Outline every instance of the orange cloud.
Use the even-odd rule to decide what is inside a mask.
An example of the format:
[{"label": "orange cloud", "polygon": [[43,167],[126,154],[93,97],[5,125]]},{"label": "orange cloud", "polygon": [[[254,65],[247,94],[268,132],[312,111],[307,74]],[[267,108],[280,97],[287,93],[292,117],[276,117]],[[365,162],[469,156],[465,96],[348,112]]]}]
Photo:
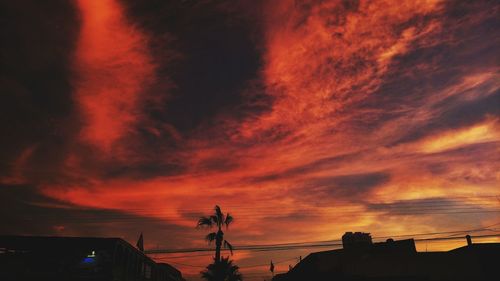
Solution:
[{"label": "orange cloud", "polygon": [[[263,72],[263,78],[266,82],[268,93],[276,98],[271,112],[260,117],[254,121],[242,125],[241,135],[251,137],[261,130],[289,130],[292,125],[297,134],[314,135],[314,129],[325,130],[314,125],[319,121],[328,118],[349,104],[361,100],[377,89],[381,82],[381,77],[388,71],[392,58],[406,53],[408,46],[416,40],[439,29],[439,24],[435,21],[422,21],[415,25],[405,29],[399,27],[405,23],[419,16],[437,14],[441,11],[441,1],[414,1],[410,4],[398,5],[384,1],[370,1],[350,2],[327,1],[311,5],[306,4],[302,6],[295,1],[278,1],[269,3],[266,7],[266,41],[265,68]],[[329,126],[333,126],[337,121],[331,117]]]},{"label": "orange cloud", "polygon": [[500,129],[496,120],[490,120],[481,124],[477,124],[471,127],[461,129],[456,131],[448,132],[435,136],[433,136],[423,141],[421,145],[421,150],[425,153],[432,153],[460,147],[466,145],[482,143],[483,142],[500,141]]},{"label": "orange cloud", "polygon": [[[409,73],[399,60],[419,49],[443,44],[435,36],[444,32],[440,19],[446,4],[441,1],[413,1],[397,4],[392,1],[314,1],[301,5],[299,1],[270,1],[265,3],[263,21],[263,65],[259,75],[271,102],[268,110],[237,121],[224,116],[221,124],[199,128],[198,135],[181,136],[171,125],[164,125],[176,141],[177,150],[165,152],[161,146],[153,151],[161,165],[174,158],[184,168],[173,175],[155,175],[149,178],[136,178],[87,174],[81,169],[79,156],[71,155],[67,160],[67,168],[87,182],[40,186],[42,194],[80,206],[109,209],[161,220],[178,226],[193,227],[197,217],[212,208],[216,202],[235,215],[236,221],[230,233],[250,244],[338,239],[345,230],[372,231],[378,236],[462,228],[470,224],[483,226],[495,220],[498,203],[493,195],[498,193],[499,172],[498,136],[498,121],[493,118],[461,123],[450,129],[439,124],[440,118],[453,109],[446,106],[490,99],[499,88],[494,68],[482,68],[460,73],[450,83],[405,93],[383,91],[387,76],[396,75],[396,80]],[[108,153],[116,142],[130,134],[140,120],[144,89],[154,76],[154,67],[146,47],[147,37],[124,19],[123,9],[112,0],[90,2],[81,0],[78,4],[82,12],[83,25],[76,55],[77,86],[76,97],[84,118],[81,138]],[[416,71],[425,71],[446,68],[423,60]],[[380,103],[367,108],[362,104],[375,95]],[[480,219],[473,213],[457,213],[464,208],[468,211],[479,211]],[[204,244],[202,240],[193,239],[188,246]],[[124,158],[123,163],[133,165],[136,159]],[[146,128],[158,137],[160,132],[154,127]],[[388,102],[397,103],[395,107],[387,107]]]},{"label": "orange cloud", "polygon": [[145,90],[154,78],[155,67],[148,52],[147,43],[147,36],[134,26],[128,22],[123,13],[123,8],[114,0],[91,1],[79,0],[77,4],[81,14],[82,24],[75,54],[75,98],[83,116],[83,127],[81,133],[82,139],[108,153],[112,148],[113,144],[121,138],[128,135],[133,131],[133,126],[140,120],[141,103],[145,98]]},{"label": "orange cloud", "polygon": [[[391,142],[402,134],[409,124],[436,118],[432,108],[444,99],[491,81],[493,77],[490,72],[464,78],[462,84],[453,85],[436,96],[431,94],[426,107],[404,109],[418,116],[412,120],[398,118],[376,131],[358,131],[355,122],[358,114],[351,109],[378,90],[385,76],[397,67],[395,60],[423,44],[429,46],[430,38],[440,31],[440,21],[421,19],[441,14],[444,6],[440,1],[419,1],[398,5],[383,1],[362,1],[357,5],[343,4],[333,1],[297,7],[293,1],[267,2],[264,18],[264,38],[265,48],[262,76],[268,94],[274,98],[270,111],[249,118],[238,124],[233,123],[214,138],[187,138],[175,156],[186,168],[180,175],[155,177],[150,179],[104,178],[89,175],[88,184],[71,184],[59,186],[42,186],[44,194],[82,206],[101,207],[160,218],[184,226],[191,226],[193,218],[184,216],[183,210],[190,209],[192,202],[197,202],[197,210],[210,210],[214,202],[239,209],[266,209],[271,201],[274,208],[282,210],[277,221],[285,221],[296,215],[296,209],[304,209],[318,221],[340,220],[348,225],[348,220],[341,220],[342,212],[315,204],[315,197],[306,196],[311,190],[323,192],[326,200],[358,219],[352,221],[352,225],[370,225],[378,213],[369,212],[362,214],[366,202],[403,200],[468,194],[470,186],[465,183],[458,193],[445,190],[452,182],[448,179],[438,179],[425,167],[439,161],[413,155],[412,146],[389,146]],[[77,96],[86,120],[82,133],[83,138],[106,151],[118,140],[127,135],[138,121],[143,88],[154,71],[145,47],[146,37],[124,20],[121,7],[113,1],[93,3],[80,1],[84,24],[77,52],[80,80]],[[490,138],[494,128],[487,127],[486,131],[465,132],[460,143],[451,141],[457,136],[429,136],[429,142],[442,138],[438,147],[426,143],[421,145],[434,151],[457,145],[477,143]],[[344,182],[345,177],[390,173],[380,185],[357,186],[359,182]],[[327,238],[344,230],[322,225],[299,235]],[[250,233],[265,234],[270,229],[243,228]],[[357,190],[367,196],[362,202],[350,194]],[[477,91],[468,91],[469,99],[478,99]],[[71,169],[78,169],[78,159],[73,159]],[[259,217],[244,218],[253,224]],[[207,128],[209,134],[221,127]],[[276,223],[272,222],[266,227],[273,228]],[[476,191],[484,185],[476,184]],[[493,190],[488,188],[484,195]]]}]

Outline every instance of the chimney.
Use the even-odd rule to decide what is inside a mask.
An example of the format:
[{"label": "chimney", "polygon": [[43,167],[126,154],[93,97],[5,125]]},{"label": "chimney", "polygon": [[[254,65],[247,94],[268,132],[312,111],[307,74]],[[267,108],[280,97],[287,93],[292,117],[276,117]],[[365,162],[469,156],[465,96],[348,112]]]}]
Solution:
[{"label": "chimney", "polygon": [[467,245],[470,246],[472,245],[472,240],[470,235],[466,235]]}]

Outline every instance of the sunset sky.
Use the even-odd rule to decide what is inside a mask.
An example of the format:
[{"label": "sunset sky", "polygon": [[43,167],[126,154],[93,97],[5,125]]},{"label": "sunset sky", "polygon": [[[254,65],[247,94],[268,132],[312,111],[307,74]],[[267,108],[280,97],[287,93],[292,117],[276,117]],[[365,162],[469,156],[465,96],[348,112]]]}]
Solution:
[{"label": "sunset sky", "polygon": [[[377,237],[489,228],[481,234],[499,233],[500,225],[500,6],[498,1],[379,0],[373,1],[241,0],[235,1],[197,0],[24,0],[1,2],[0,85],[0,234],[122,237],[133,244],[143,231],[146,249],[179,249],[209,247],[203,239],[207,232],[195,228],[198,216],[210,214],[216,203],[236,218],[225,237],[235,246],[338,240],[345,231],[366,231]],[[247,280],[262,280],[271,259],[278,262],[277,271],[283,271],[299,257],[323,248],[280,251],[238,251],[233,257]],[[198,273],[210,260],[210,252],[152,256],[180,268],[189,280],[198,280]],[[432,246],[435,250],[461,246],[464,240],[452,244]]]}]

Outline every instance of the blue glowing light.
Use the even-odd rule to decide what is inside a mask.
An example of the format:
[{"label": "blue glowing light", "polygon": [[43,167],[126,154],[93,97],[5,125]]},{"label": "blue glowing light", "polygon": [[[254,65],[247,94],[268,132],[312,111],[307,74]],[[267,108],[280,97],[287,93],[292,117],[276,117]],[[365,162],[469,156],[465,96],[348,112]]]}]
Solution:
[{"label": "blue glowing light", "polygon": [[90,263],[94,263],[95,261],[96,260],[92,257],[86,257],[85,259],[84,257],[83,263],[90,264]]}]

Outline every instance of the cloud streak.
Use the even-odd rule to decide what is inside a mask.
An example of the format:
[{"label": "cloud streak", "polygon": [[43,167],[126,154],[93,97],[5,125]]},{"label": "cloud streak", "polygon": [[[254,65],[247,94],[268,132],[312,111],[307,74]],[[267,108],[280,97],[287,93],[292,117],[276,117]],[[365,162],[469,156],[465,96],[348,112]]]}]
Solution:
[{"label": "cloud streak", "polygon": [[123,7],[114,0],[96,1],[86,1],[82,0],[77,2],[81,15],[82,23],[75,54],[75,96],[84,117],[84,125],[82,129],[82,139],[106,152],[111,151],[115,143],[122,138],[133,133],[135,126],[141,117],[141,108],[146,98],[146,90],[154,78],[155,67],[149,54],[146,35],[128,22],[123,12]]}]

